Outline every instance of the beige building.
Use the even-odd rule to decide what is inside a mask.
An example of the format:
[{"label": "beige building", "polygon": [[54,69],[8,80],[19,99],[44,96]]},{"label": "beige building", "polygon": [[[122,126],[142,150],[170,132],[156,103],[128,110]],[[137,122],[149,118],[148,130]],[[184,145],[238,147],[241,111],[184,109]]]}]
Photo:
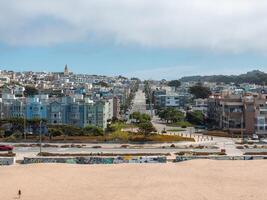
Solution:
[{"label": "beige building", "polygon": [[214,128],[222,129],[231,133],[241,134],[242,132],[246,135],[251,135],[255,134],[260,135],[267,135],[267,93],[263,92],[263,93],[250,94],[240,95],[231,95],[221,96],[223,95],[211,96],[208,100],[208,117],[210,121]]}]

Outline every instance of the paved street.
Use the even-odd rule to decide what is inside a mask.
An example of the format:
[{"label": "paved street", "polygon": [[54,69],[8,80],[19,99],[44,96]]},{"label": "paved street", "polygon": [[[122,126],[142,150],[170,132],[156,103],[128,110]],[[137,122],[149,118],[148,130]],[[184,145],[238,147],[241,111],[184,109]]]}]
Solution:
[{"label": "paved street", "polygon": [[[174,143],[176,142],[173,143],[151,144],[145,144],[131,145],[130,144],[128,148],[122,148],[120,144],[86,144],[84,147],[80,148],[72,147],[72,148],[50,147],[43,147],[42,150],[43,152],[58,153],[114,153],[122,154],[126,153],[130,154],[139,153],[173,153],[182,151],[186,151],[191,150],[185,147],[187,146],[195,143],[189,142],[180,142]],[[16,153],[16,158],[19,159],[23,159],[23,157],[32,157],[36,156],[39,152],[39,147],[15,147],[14,149],[14,153]],[[207,152],[212,152],[221,151],[218,149],[194,149],[194,151]],[[176,148],[174,148],[170,147],[171,144],[175,144]],[[93,148],[93,146],[99,146],[102,148]],[[212,143],[207,143],[208,145],[212,145]],[[60,146],[63,144],[57,144]]]},{"label": "paved street", "polygon": [[145,113],[150,114],[149,110],[146,110],[146,101],[145,94],[142,89],[139,89],[136,93],[135,97],[133,101],[133,105],[131,111],[131,113],[136,112]]}]

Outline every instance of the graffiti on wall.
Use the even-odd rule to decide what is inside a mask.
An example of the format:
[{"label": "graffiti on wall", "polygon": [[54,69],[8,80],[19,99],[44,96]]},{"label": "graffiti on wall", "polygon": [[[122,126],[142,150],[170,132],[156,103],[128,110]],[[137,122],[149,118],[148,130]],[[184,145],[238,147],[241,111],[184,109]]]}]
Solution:
[{"label": "graffiti on wall", "polygon": [[15,158],[11,157],[1,157],[0,160],[0,165],[11,165],[15,163]]},{"label": "graffiti on wall", "polygon": [[39,163],[58,163],[79,164],[109,164],[130,163],[166,163],[167,160],[166,157],[151,157],[147,156],[143,157],[120,156],[116,157],[86,157],[66,158],[61,158],[55,157],[57,158],[49,157],[39,157],[29,158],[25,157],[23,161],[23,164]]},{"label": "graffiti on wall", "polygon": [[177,156],[174,162],[179,162],[188,160],[199,159],[204,159],[221,160],[250,160],[263,159],[267,159],[267,156]]}]

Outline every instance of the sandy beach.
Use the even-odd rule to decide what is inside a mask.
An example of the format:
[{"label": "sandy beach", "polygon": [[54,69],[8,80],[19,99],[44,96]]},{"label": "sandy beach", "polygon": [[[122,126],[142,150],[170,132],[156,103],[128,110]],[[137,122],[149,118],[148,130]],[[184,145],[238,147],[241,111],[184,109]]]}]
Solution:
[{"label": "sandy beach", "polygon": [[128,199],[141,200],[149,199],[158,200],[166,199],[190,200],[265,200],[267,196],[267,162],[262,160],[258,161],[223,161],[201,160],[196,160],[179,163],[161,164],[130,164],[108,165],[82,165],[60,164],[45,164],[17,165],[5,167],[0,167],[0,200],[7,200],[16,199],[18,190],[21,189],[22,193],[21,199],[26,200],[79,200],[92,199],[111,200],[109,199],[124,200]]}]

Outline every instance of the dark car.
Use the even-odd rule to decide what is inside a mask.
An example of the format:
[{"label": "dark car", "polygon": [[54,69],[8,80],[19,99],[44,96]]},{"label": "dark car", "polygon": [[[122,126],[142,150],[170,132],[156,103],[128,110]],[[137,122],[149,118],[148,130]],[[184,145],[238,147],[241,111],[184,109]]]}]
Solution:
[{"label": "dark car", "polygon": [[12,151],[13,150],[13,146],[5,145],[0,145],[0,151]]}]

